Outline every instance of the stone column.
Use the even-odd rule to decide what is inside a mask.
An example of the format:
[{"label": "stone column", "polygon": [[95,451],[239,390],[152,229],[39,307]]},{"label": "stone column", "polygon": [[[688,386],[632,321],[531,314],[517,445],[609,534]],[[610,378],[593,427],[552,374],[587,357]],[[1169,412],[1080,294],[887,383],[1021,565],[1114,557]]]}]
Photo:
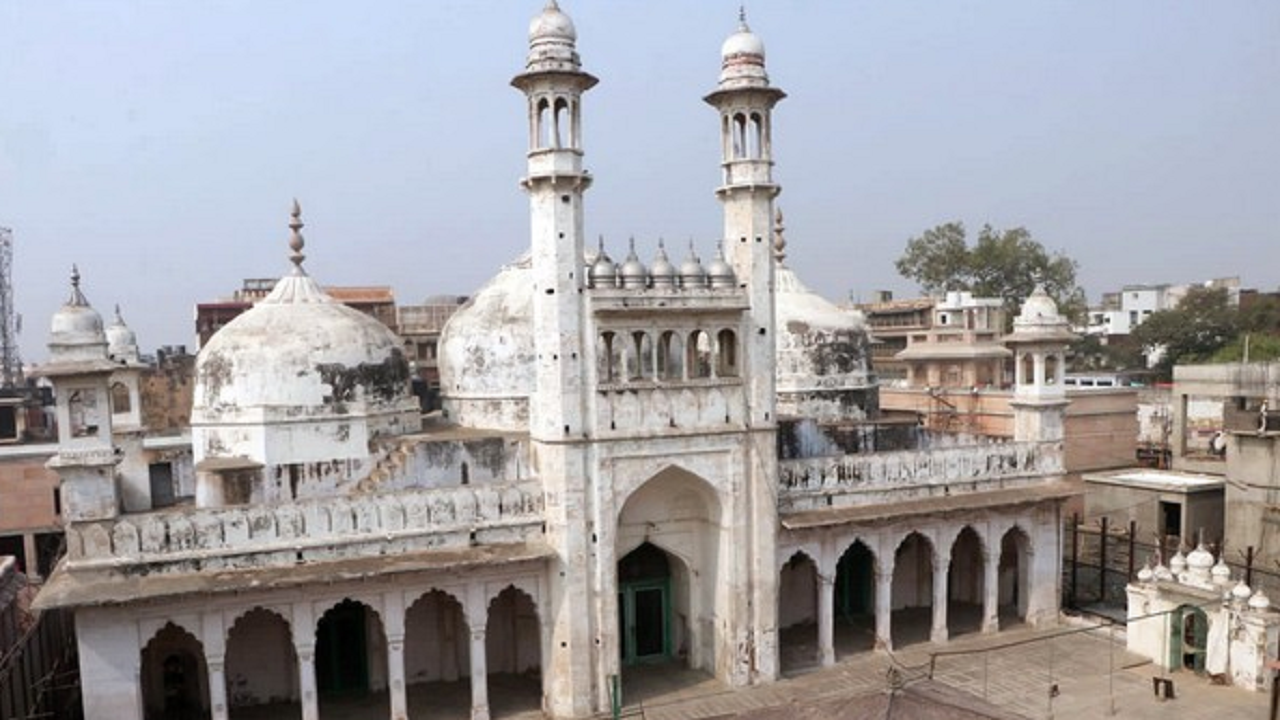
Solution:
[{"label": "stone column", "polygon": [[1018,386],[1025,384],[1023,353],[1020,349],[1015,352],[1015,385]]},{"label": "stone column", "polygon": [[486,624],[472,625],[470,631],[470,678],[472,694],[472,705],[471,716],[472,720],[490,720],[487,693]]},{"label": "stone column", "polygon": [[1037,388],[1043,388],[1046,384],[1045,372],[1046,368],[1045,357],[1042,352],[1037,351],[1033,353],[1034,368],[1032,381],[1032,385]]},{"label": "stone column", "polygon": [[227,720],[228,716],[227,698],[225,674],[225,655],[208,655],[206,661],[208,676],[208,683],[212,720]]},{"label": "stone column", "polygon": [[299,692],[302,715],[302,720],[319,720],[318,702],[314,661],[315,650],[314,645],[296,647],[299,676]]},{"label": "stone column", "polygon": [[819,656],[822,667],[829,666],[835,663],[834,634],[833,622],[834,618],[834,578],[819,573],[817,579],[818,605],[818,636]]},{"label": "stone column", "polygon": [[999,554],[988,551],[983,552],[984,573],[983,590],[983,616],[982,633],[993,633],[999,630],[998,610],[999,584],[998,580]]},{"label": "stone column", "polygon": [[23,536],[23,550],[25,561],[23,565],[23,570],[29,578],[36,580],[40,580],[39,566],[36,542],[35,537],[33,533],[25,533]]},{"label": "stone column", "polygon": [[892,650],[891,615],[893,570],[891,566],[886,570],[877,570],[875,577],[876,588],[875,593],[875,645],[877,649]]},{"label": "stone column", "polygon": [[932,626],[930,640],[934,643],[944,643],[948,640],[947,613],[948,585],[947,587],[949,558],[935,552],[933,559],[932,606]]},{"label": "stone column", "polygon": [[405,682],[404,651],[404,634],[388,635],[388,680],[391,715],[392,720],[407,720],[407,702]]}]

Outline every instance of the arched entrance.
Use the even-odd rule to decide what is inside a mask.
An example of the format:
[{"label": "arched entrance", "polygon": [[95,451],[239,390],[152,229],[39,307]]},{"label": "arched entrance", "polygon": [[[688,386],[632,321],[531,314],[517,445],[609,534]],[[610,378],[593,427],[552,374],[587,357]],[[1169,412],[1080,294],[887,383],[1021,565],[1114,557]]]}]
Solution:
[{"label": "arched entrance", "polygon": [[891,642],[896,649],[909,644],[926,641],[930,638],[932,625],[933,587],[933,545],[926,537],[917,532],[911,532],[899,545],[895,553],[891,600]]},{"label": "arched entrance", "polygon": [[778,620],[781,670],[786,671],[815,665],[819,663],[818,610],[818,598],[819,586],[815,561],[803,552],[797,551],[781,568],[779,580]]},{"label": "arched entrance", "polygon": [[302,713],[298,698],[298,668],[296,654],[289,626],[279,614],[262,608],[254,608],[237,618],[228,633],[225,655],[225,670],[229,716],[234,720],[254,718],[300,718]]},{"label": "arched entrance", "polygon": [[624,665],[668,660],[673,657],[674,635],[672,612],[672,574],[667,554],[653,544],[645,542],[620,560],[618,566],[618,588],[620,655]]},{"label": "arched entrance", "polygon": [[1030,563],[1030,542],[1026,533],[1019,527],[1015,526],[1005,533],[1001,541],[1001,551],[998,569],[998,605],[1000,628],[1026,620],[1029,594],[1028,574]]},{"label": "arched entrance", "polygon": [[537,710],[541,707],[542,689],[541,667],[542,661],[541,628],[535,603],[526,592],[509,585],[492,600],[489,606],[486,633],[486,664],[488,675],[488,694],[491,711],[496,715]]},{"label": "arched entrance", "polygon": [[726,625],[721,609],[732,601],[723,583],[717,582],[720,575],[720,504],[712,487],[701,478],[673,465],[653,476],[628,497],[619,512],[616,544],[617,646],[622,667],[671,659],[699,670],[715,671],[717,628]]},{"label": "arched entrance", "polygon": [[451,710],[465,710],[471,708],[469,629],[461,604],[454,596],[439,590],[433,590],[418,598],[406,611],[404,655],[407,706],[410,717],[429,717]]},{"label": "arched entrance", "polygon": [[168,623],[154,635],[141,652],[141,687],[145,720],[200,720],[208,715],[210,706],[207,668],[202,644],[188,631],[172,623]]},{"label": "arched entrance", "polygon": [[371,713],[390,715],[389,699],[386,689],[386,646],[381,621],[365,603],[347,599],[329,609],[320,619],[316,631],[315,675],[320,702],[320,716],[342,717],[352,708],[368,708]]},{"label": "arched entrance", "polygon": [[875,558],[869,547],[859,540],[849,546],[838,561],[834,590],[834,639],[837,658],[850,654],[873,649],[875,644]]},{"label": "arched entrance", "polygon": [[1207,616],[1202,609],[1189,605],[1184,605],[1177,608],[1171,616],[1170,633],[1170,667],[1188,670],[1198,673],[1204,673],[1209,625]]},{"label": "arched entrance", "polygon": [[982,540],[972,527],[966,525],[958,535],[951,548],[947,579],[947,623],[949,636],[979,631],[982,627],[985,578]]}]

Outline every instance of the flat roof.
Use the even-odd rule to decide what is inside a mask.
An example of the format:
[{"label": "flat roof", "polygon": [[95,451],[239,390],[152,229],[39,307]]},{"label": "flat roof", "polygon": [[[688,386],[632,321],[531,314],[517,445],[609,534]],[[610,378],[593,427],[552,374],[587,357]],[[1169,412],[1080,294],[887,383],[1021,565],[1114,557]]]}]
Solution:
[{"label": "flat roof", "polygon": [[1084,481],[1094,483],[1127,486],[1161,491],[1198,492],[1224,488],[1224,477],[1215,475],[1143,468],[1130,468],[1096,473],[1087,473],[1083,475]]}]

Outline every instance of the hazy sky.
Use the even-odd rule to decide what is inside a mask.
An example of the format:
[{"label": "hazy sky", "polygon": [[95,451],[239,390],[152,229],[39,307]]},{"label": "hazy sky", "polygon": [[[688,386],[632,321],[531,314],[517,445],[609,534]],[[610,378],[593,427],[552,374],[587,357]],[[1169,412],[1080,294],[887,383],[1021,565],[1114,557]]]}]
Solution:
[{"label": "hazy sky", "polygon": [[[391,284],[402,304],[440,293],[468,294],[527,246],[527,203],[518,186],[526,142],[523,97],[507,83],[523,66],[528,22],[542,1],[357,2],[0,0],[0,224],[15,229],[14,285],[26,360],[43,360],[49,318],[65,297],[69,265],[79,262],[85,292],[105,316],[118,301],[144,348],[193,342],[193,303],[230,294],[244,279],[285,272],[288,210],[294,195],[303,203],[309,272],[327,284]],[[1246,286],[1275,289],[1280,276],[1280,2],[1148,0],[947,2],[758,0],[747,5],[750,23],[767,45],[770,79],[790,95],[775,112],[774,146],[793,269],[828,298],[867,297],[874,288],[914,291],[892,268],[908,237],[944,221],[1028,227],[1040,242],[1077,258],[1089,297],[1128,282],[1177,282],[1239,274]],[[647,262],[659,235],[681,247],[693,236],[706,256],[719,234],[717,118],[700,99],[716,82],[721,41],[735,28],[737,3],[718,0],[563,0],[577,27],[584,67],[602,80],[584,101],[585,162],[597,180],[587,196],[587,236],[603,234],[616,257],[634,233]]]}]

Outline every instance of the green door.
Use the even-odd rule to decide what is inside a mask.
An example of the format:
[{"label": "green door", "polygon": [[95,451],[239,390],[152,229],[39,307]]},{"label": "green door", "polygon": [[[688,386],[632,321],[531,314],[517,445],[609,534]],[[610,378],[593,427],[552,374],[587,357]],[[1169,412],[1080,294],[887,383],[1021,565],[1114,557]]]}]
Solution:
[{"label": "green door", "polygon": [[622,642],[622,659],[625,664],[660,661],[671,658],[670,602],[669,581],[661,580],[625,584],[620,593],[620,627]]},{"label": "green door", "polygon": [[1172,614],[1170,628],[1170,667],[1177,669],[1186,669],[1198,673],[1204,672],[1206,654],[1208,627],[1207,617],[1201,609],[1190,606],[1182,606]]},{"label": "green door", "polygon": [[624,664],[661,661],[672,657],[671,589],[669,565],[665,552],[646,541],[619,562],[618,571],[619,590],[618,595],[619,630],[621,659]]}]

